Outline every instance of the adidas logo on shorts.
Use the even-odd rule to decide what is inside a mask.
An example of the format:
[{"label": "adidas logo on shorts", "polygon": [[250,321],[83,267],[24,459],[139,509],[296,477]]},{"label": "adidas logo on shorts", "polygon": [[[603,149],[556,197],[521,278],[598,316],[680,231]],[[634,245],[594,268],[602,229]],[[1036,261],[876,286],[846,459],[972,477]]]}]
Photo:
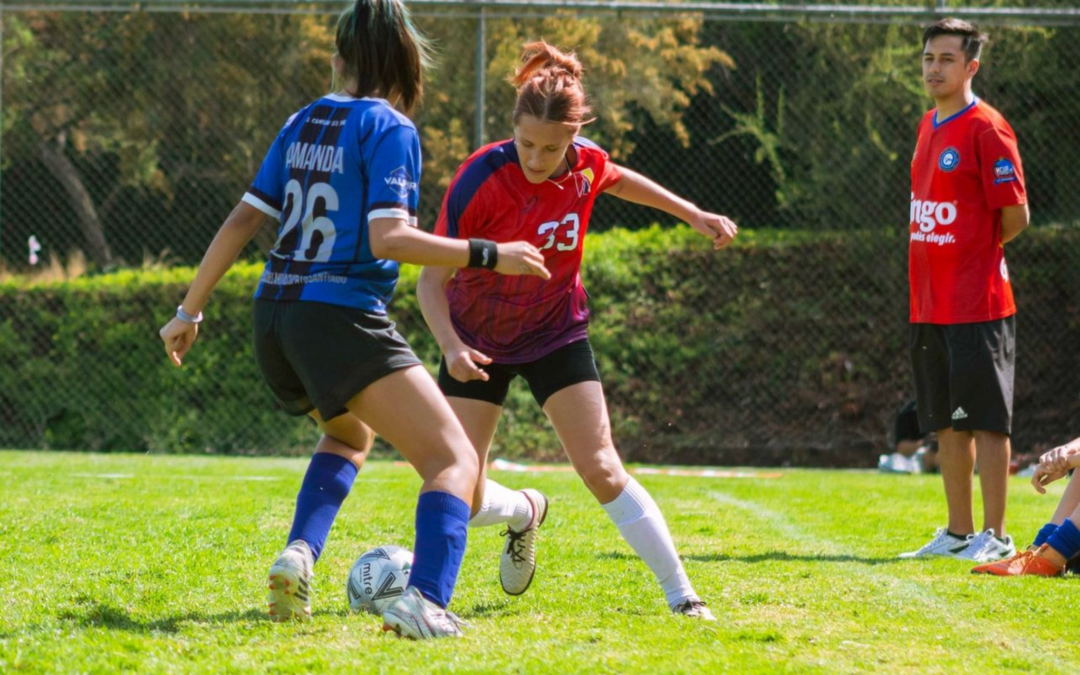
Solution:
[{"label": "adidas logo on shorts", "polygon": [[968,414],[964,410],[962,407],[958,407],[952,414],[952,420],[957,421],[955,420],[960,420],[968,418]]}]

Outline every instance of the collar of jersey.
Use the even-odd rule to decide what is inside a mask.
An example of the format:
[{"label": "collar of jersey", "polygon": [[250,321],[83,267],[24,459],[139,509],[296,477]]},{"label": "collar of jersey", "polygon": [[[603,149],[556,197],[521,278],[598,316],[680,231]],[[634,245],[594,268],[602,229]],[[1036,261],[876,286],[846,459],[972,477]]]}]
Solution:
[{"label": "collar of jersey", "polygon": [[391,106],[387,100],[381,98],[365,97],[358,97],[344,96],[334,93],[330,93],[322,97],[331,101],[344,103],[349,102],[366,101],[382,103],[388,106]]},{"label": "collar of jersey", "polygon": [[938,113],[937,110],[934,111],[933,126],[935,130],[941,126],[963,115],[976,106],[979,101],[979,97],[975,96],[970,104],[958,112],[939,122],[937,118]]}]

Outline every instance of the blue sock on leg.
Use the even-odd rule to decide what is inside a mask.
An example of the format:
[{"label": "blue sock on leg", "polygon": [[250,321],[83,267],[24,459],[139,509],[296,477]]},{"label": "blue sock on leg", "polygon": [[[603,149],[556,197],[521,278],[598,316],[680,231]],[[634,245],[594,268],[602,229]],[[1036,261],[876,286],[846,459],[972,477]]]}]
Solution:
[{"label": "blue sock on leg", "polygon": [[1048,539],[1058,527],[1058,526],[1052,523],[1048,523],[1039,530],[1033,542],[1033,546],[1037,547],[1047,542]]},{"label": "blue sock on leg", "polygon": [[445,608],[449,605],[465,551],[470,508],[463,500],[444,492],[432,491],[420,494],[416,511],[416,536],[414,548],[414,559],[409,578],[409,586],[415,587],[428,599]]},{"label": "blue sock on leg", "polygon": [[332,525],[341,505],[349,493],[358,472],[357,467],[349,460],[335,454],[319,452],[313,455],[298,494],[294,518],[288,541],[304,540],[308,545],[316,561],[319,557]]},{"label": "blue sock on leg", "polygon": [[1067,561],[1073,557],[1080,553],[1080,531],[1071,520],[1066,519],[1064,523],[1056,529],[1046,542],[1049,546],[1062,555]]}]

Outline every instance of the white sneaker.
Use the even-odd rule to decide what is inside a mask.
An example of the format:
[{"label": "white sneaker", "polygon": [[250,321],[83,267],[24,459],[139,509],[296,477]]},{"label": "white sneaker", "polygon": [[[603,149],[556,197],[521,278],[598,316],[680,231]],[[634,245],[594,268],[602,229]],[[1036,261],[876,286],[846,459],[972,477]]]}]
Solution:
[{"label": "white sneaker", "polygon": [[708,608],[705,602],[695,598],[691,598],[675,606],[672,610],[674,613],[689,617],[711,622],[716,620],[712,613]]},{"label": "white sneaker", "polygon": [[1003,541],[997,538],[993,529],[988,529],[972,538],[967,548],[956,557],[980,563],[990,562],[1012,557],[1017,553],[1012,537],[1007,535]]},{"label": "white sneaker", "polygon": [[383,631],[393,631],[400,637],[415,639],[423,639],[447,637],[463,637],[462,628],[465,624],[455,615],[425,598],[416,587],[408,587],[404,593],[387,608],[383,615],[384,620]]},{"label": "white sneaker", "polygon": [[536,562],[535,546],[538,530],[545,520],[548,508],[548,499],[538,491],[533,489],[525,489],[521,491],[529,501],[532,507],[532,518],[527,528],[518,532],[509,527],[501,534],[509,539],[500,557],[500,580],[503,590],[510,595],[521,595],[528,589],[535,574]]},{"label": "white sneaker", "polygon": [[902,559],[909,559],[935,556],[956,557],[966,550],[973,539],[975,535],[968,535],[964,537],[958,537],[949,533],[945,526],[937,530],[933,539],[925,545],[916,551],[903,553],[898,556]]},{"label": "white sneaker", "polygon": [[298,540],[289,544],[269,569],[269,591],[268,598],[270,619],[276,621],[286,621],[290,620],[307,621],[311,617],[310,594],[310,582],[313,575],[312,569],[314,560],[310,549],[306,542]]},{"label": "white sneaker", "polygon": [[885,473],[893,473],[910,474],[919,473],[915,460],[898,453],[894,453],[887,455],[880,455],[879,460],[879,471]]}]

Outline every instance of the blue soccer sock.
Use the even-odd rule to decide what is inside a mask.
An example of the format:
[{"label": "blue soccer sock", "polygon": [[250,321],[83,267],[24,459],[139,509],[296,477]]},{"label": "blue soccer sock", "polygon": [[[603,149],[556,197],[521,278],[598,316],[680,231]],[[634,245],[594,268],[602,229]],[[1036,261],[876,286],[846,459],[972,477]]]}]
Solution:
[{"label": "blue soccer sock", "polygon": [[1056,529],[1046,542],[1049,546],[1062,555],[1067,561],[1073,557],[1080,553],[1080,531],[1071,520],[1066,519],[1064,523]]},{"label": "blue soccer sock", "polygon": [[444,492],[432,491],[420,494],[416,511],[416,536],[414,548],[414,559],[409,578],[409,587],[415,587],[428,599],[444,608],[449,605],[465,551],[470,508],[463,500]]},{"label": "blue soccer sock", "polygon": [[331,453],[319,452],[314,454],[310,463],[298,494],[294,518],[288,541],[302,540],[307,543],[315,560],[319,558],[332,525],[341,505],[349,493],[359,470],[349,459]]},{"label": "blue soccer sock", "polygon": [[1038,547],[1047,542],[1048,539],[1058,527],[1058,526],[1052,523],[1048,523],[1039,530],[1033,542],[1033,546]]}]

